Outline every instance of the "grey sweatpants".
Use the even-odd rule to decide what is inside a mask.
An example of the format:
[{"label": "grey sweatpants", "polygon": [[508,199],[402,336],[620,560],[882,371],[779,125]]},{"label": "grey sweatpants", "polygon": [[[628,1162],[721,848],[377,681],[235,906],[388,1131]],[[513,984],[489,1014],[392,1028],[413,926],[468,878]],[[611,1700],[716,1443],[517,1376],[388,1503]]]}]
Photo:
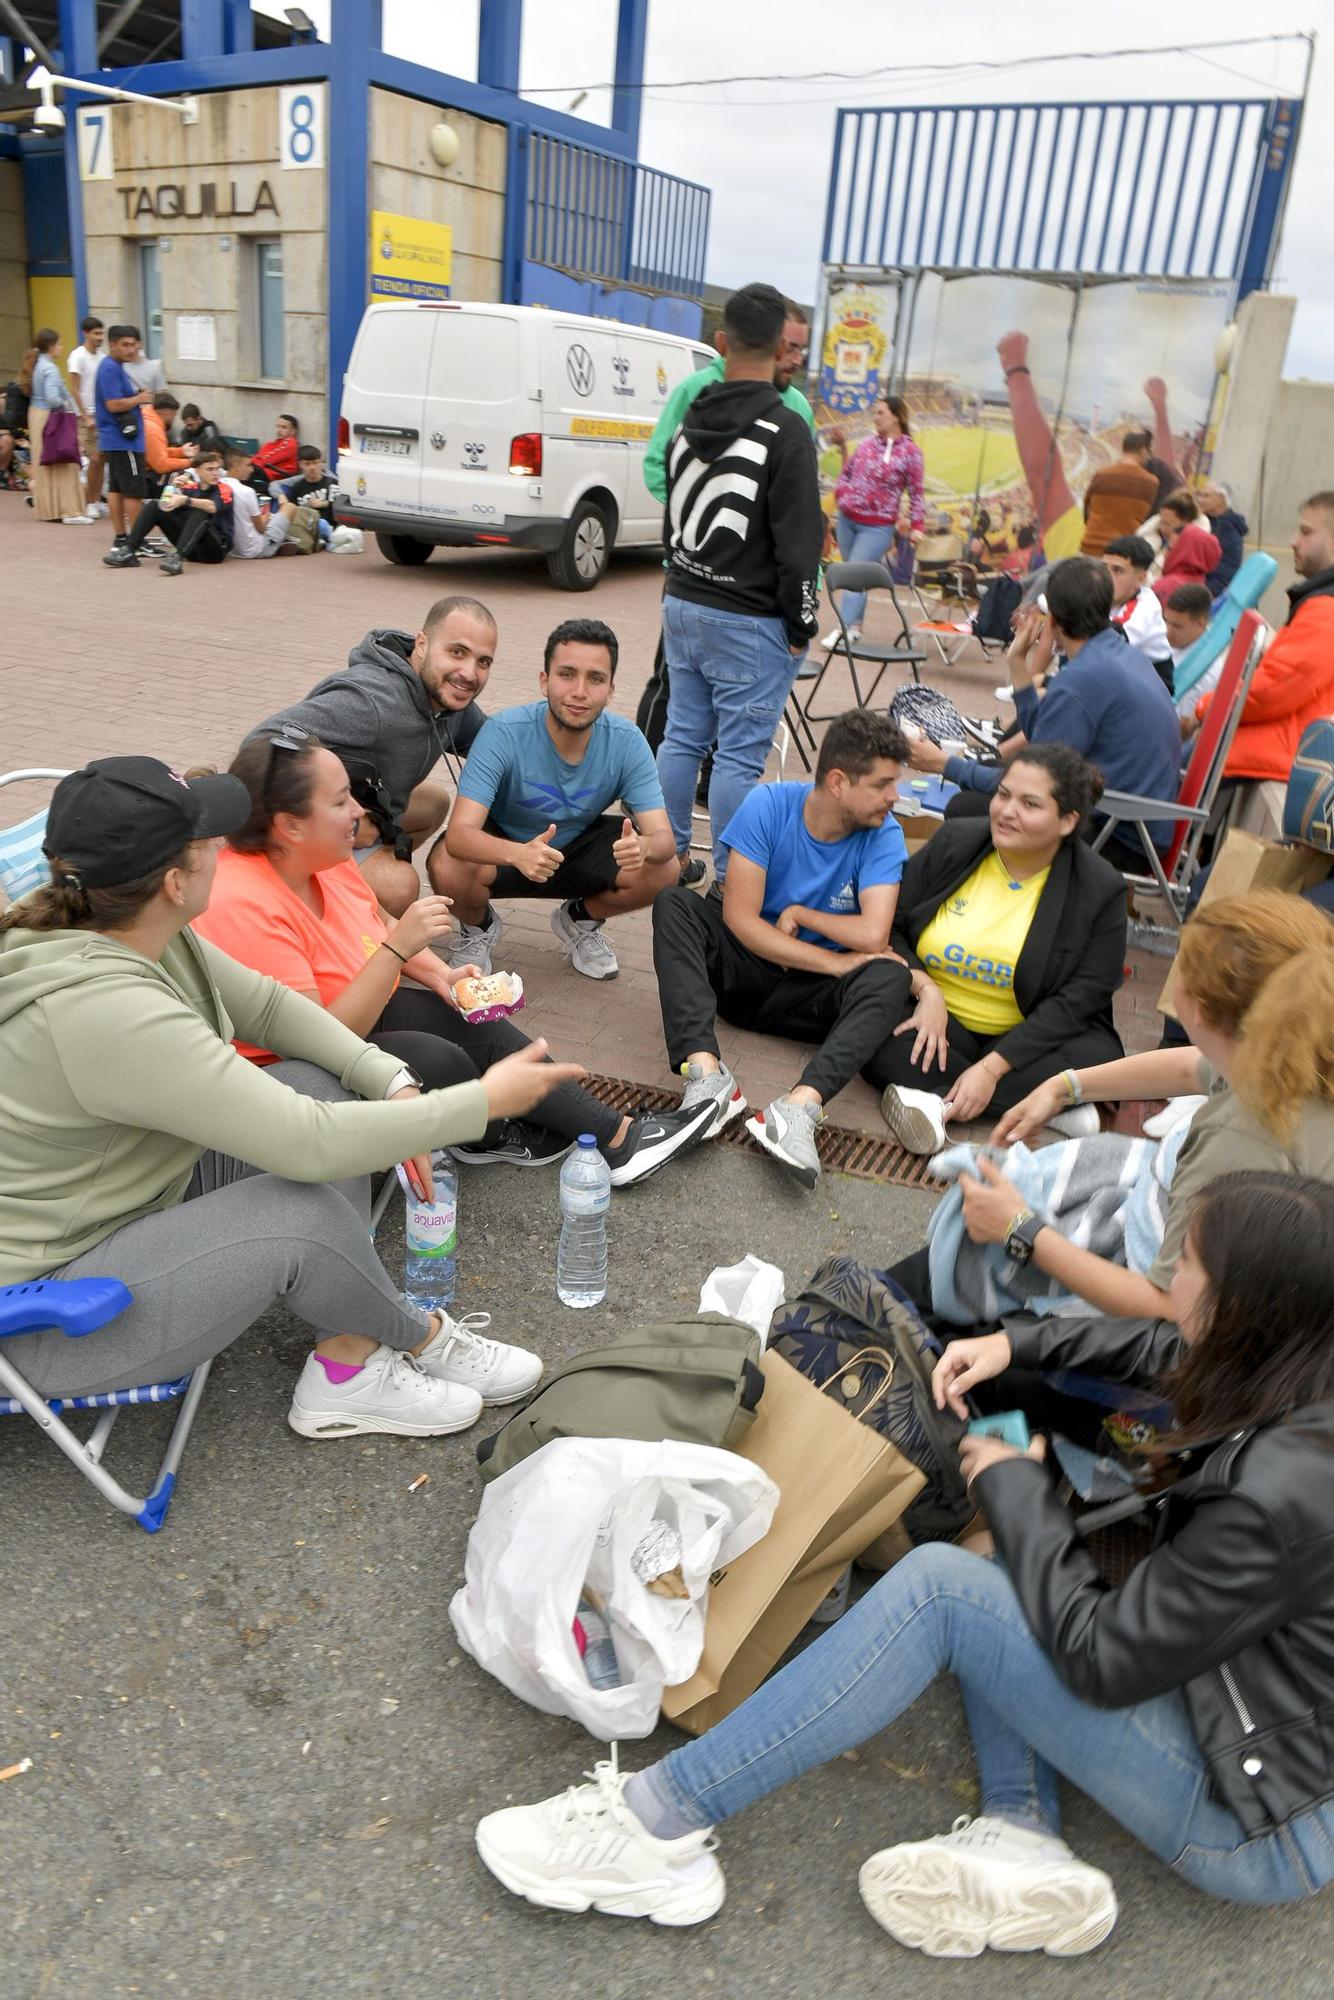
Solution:
[{"label": "grey sweatpants", "polygon": [[[224,1155],[203,1153],[181,1206],[141,1218],[114,1232],[52,1277],[112,1276],[120,1278],[134,1294],[133,1305],[103,1329],[78,1339],[53,1331],[10,1338],[5,1355],[45,1397],[85,1394],[176,1379],[223,1349],[277,1301],[322,1333],[359,1333],[401,1351],[419,1345],[430,1332],[430,1316],[407,1305],[381,1265],[369,1235],[369,1177],[327,1185],[289,1182]],[[304,1062],[282,1061],[269,1074],[305,1095],[327,1101],[344,1101],[350,1096],[329,1073]]]}]

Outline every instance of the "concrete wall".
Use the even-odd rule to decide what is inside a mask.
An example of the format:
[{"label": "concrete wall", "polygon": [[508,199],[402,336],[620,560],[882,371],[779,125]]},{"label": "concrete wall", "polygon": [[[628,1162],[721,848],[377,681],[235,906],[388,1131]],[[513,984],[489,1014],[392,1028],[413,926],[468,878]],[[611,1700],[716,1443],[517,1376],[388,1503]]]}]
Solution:
[{"label": "concrete wall", "polygon": [[[158,242],[165,329],[163,364],[169,384],[182,401],[196,400],[224,432],[270,438],[277,412],[291,410],[312,440],[324,439],[327,390],[326,176],[322,169],[283,170],[279,162],[277,88],[201,95],[199,124],[186,127],[175,113],[147,106],[117,105],[112,112],[113,179],[82,183],[90,308],[108,322],[141,319],[136,247],[145,240]],[[255,238],[282,239],[286,366],[281,382],[260,380],[254,256]],[[179,357],[177,323],[181,313],[211,313],[216,321],[217,360],[185,361]],[[252,210],[262,184],[267,186],[277,210],[229,215],[227,208]],[[198,210],[207,199],[211,188],[214,214],[171,214],[173,207]],[[145,188],[159,211],[137,213]]]},{"label": "concrete wall", "polygon": [[4,160],[0,162],[0,385],[12,379],[31,338],[26,270],[27,246],[22,194],[22,169],[18,160]]},{"label": "concrete wall", "polygon": [[[506,127],[460,113],[446,105],[429,104],[375,87],[371,90],[369,207],[449,226],[453,231],[451,294],[459,300],[498,301],[503,287],[502,258],[506,176]],[[430,154],[429,137],[433,125],[444,120],[460,137],[460,154],[452,167],[443,170]]]}]

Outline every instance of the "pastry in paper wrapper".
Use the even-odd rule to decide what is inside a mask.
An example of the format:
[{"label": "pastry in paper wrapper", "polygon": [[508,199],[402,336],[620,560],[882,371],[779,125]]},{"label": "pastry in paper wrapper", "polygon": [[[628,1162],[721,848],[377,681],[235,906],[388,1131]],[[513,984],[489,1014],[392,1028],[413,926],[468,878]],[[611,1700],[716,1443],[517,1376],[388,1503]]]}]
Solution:
[{"label": "pastry in paper wrapper", "polygon": [[518,974],[495,973],[484,976],[467,978],[456,983],[454,991],[463,1018],[474,1025],[509,1016],[525,1005],[522,978]]}]

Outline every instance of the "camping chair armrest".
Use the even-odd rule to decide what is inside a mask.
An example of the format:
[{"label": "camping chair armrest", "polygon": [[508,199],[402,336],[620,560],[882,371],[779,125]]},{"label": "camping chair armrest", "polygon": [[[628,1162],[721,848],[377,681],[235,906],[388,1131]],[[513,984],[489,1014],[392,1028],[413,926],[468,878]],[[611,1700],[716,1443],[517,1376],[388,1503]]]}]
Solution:
[{"label": "camping chair armrest", "polygon": [[1173,820],[1206,821],[1210,815],[1206,809],[1187,806],[1176,802],[1114,792],[1105,792],[1099,802],[1096,811],[1111,820],[1124,821]]},{"label": "camping chair armrest", "polygon": [[116,1318],[133,1300],[133,1294],[120,1280],[109,1277],[89,1277],[71,1280],[42,1279],[0,1288],[0,1338],[57,1327],[71,1338],[87,1335]]}]

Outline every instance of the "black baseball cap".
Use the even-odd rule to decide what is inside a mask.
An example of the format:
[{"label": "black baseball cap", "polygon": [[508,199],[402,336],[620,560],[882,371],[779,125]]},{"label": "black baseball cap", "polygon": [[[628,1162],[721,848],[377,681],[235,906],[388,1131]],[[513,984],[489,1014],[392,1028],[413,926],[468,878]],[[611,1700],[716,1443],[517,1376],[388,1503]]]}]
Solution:
[{"label": "black baseball cap", "polygon": [[100,758],[61,779],[51,799],[42,851],[76,873],[83,888],[105,888],[137,880],[172,862],[190,840],[224,836],[238,830],[251,814],[251,799],[245,784],[231,775],[207,775],[187,780],[156,759],[142,755]]}]

